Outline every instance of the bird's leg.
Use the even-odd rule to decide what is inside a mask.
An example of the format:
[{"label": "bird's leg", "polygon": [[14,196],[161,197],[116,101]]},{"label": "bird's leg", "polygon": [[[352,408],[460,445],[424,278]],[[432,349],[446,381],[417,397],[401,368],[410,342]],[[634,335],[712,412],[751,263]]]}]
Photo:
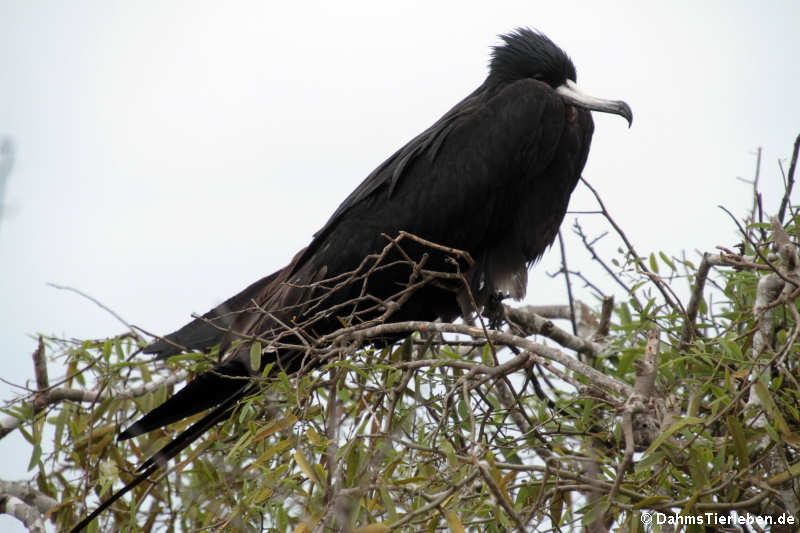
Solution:
[{"label": "bird's leg", "polygon": [[490,294],[484,307],[483,314],[489,321],[489,328],[495,330],[500,328],[505,320],[504,308],[502,302],[505,296],[502,292],[498,291]]}]

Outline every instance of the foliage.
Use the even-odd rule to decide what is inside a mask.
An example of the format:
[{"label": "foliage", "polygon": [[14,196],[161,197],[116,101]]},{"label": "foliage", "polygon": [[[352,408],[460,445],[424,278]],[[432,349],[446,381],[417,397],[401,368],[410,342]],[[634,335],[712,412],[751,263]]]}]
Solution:
[{"label": "foliage", "polygon": [[[485,324],[408,323],[405,341],[380,349],[369,344],[370,335],[342,340],[346,347],[315,371],[289,376],[270,366],[263,372],[261,391],[243,401],[233,415],[190,447],[162,473],[136,488],[90,526],[90,530],[163,531],[453,531],[661,530],[660,524],[642,525],[643,513],[681,514],[715,520],[748,516],[798,519],[800,462],[799,275],[797,260],[800,214],[790,207],[784,224],[759,221],[755,213],[743,225],[741,249],[691,258],[637,253],[617,227],[623,245],[616,258],[600,259],[626,293],[610,313],[571,301],[577,336],[552,324],[571,307],[506,310],[508,324],[499,332],[485,330]],[[92,342],[42,338],[39,357],[58,361],[68,369],[66,380],[8,405],[5,409],[31,444],[32,488],[59,503],[47,512],[59,529],[69,527],[135,475],[137,466],[198,417],[123,443],[115,442],[119,428],[166,400],[179,378],[208,367],[209,355],[194,353],[155,363],[135,356],[144,341],[132,333]],[[38,369],[39,385],[49,385]]]}]

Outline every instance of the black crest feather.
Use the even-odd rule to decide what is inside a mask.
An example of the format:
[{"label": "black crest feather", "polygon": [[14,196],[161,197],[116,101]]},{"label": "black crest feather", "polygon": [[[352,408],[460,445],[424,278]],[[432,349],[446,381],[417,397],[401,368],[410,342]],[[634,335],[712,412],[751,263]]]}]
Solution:
[{"label": "black crest feather", "polygon": [[518,28],[510,33],[499,35],[504,44],[493,47],[492,55],[490,63],[490,76],[495,78],[499,82],[508,82],[520,79],[531,78],[546,82],[552,87],[557,87],[567,80],[577,81],[575,68],[568,55],[545,35],[529,28]]}]

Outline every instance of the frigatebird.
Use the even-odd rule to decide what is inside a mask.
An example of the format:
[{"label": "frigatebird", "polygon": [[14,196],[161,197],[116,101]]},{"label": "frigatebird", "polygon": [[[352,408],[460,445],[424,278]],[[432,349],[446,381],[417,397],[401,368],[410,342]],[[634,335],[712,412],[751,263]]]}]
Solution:
[{"label": "frigatebird", "polygon": [[[213,425],[227,417],[240,399],[254,389],[250,379],[270,363],[289,373],[300,369],[300,351],[284,348],[262,350],[259,368],[252,368],[251,349],[255,338],[265,339],[305,320],[314,335],[330,334],[343,326],[343,315],[365,321],[383,312],[385,305],[365,306],[363,298],[349,310],[347,303],[366,291],[374,302],[387,303],[409,279],[409,264],[398,260],[373,271],[365,283],[331,283],[321,296],[320,281],[339,279],[362,268],[365,257],[381,253],[390,237],[404,233],[466,253],[472,260],[461,275],[474,307],[482,308],[494,297],[519,299],[525,295],[528,269],[553,242],[588,155],[594,127],[590,111],[613,113],[632,121],[631,109],[625,102],[599,99],[585,94],[576,85],[576,69],[567,54],[542,33],[522,27],[500,37],[502,44],[493,47],[486,80],[433,124],[385,160],[343,201],[327,222],[286,267],[258,281],[199,318],[143,349],[162,358],[185,351],[206,351],[218,345],[221,362],[193,379],[182,389],[121,433],[118,440],[125,440],[210,409],[207,414],[140,466],[139,474],[72,530],[79,531],[113,502],[165,464]],[[428,284],[402,298],[388,321],[453,319],[466,314],[462,292],[440,284]],[[433,254],[427,267],[445,268],[444,254]]]}]

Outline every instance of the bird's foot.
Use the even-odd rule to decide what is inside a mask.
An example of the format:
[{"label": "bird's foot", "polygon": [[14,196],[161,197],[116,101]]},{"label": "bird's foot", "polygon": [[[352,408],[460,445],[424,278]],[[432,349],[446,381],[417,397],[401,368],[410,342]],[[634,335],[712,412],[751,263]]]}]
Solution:
[{"label": "bird's foot", "polygon": [[483,314],[489,321],[489,325],[490,329],[499,329],[505,321],[505,314],[504,307],[502,302],[505,297],[502,293],[498,291],[491,294],[488,299],[484,307]]}]

